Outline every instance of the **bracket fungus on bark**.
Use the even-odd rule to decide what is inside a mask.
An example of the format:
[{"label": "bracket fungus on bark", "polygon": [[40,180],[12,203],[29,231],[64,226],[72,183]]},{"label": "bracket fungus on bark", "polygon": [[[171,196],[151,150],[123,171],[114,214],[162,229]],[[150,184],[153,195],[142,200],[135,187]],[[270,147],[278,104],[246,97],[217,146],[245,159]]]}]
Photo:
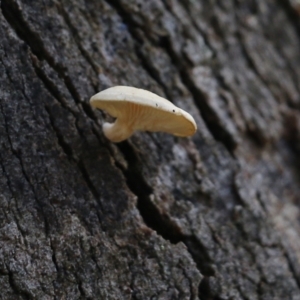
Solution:
[{"label": "bracket fungus on bark", "polygon": [[184,137],[191,136],[196,132],[197,128],[196,124],[192,116],[183,110],[177,107],[169,101],[151,92],[141,89],[125,86],[115,86],[102,91],[91,97],[90,102],[92,106],[103,110],[116,119],[114,123],[103,123],[103,130],[104,134],[111,142],[120,142],[130,137],[136,130],[141,131],[147,131],[156,132],[160,131],[172,134],[176,136]]}]

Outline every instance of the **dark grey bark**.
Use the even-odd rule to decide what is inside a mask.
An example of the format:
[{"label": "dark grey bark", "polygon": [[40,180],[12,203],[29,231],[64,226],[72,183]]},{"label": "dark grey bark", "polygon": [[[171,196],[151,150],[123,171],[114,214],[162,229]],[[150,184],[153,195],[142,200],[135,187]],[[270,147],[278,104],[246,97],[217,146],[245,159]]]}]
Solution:
[{"label": "dark grey bark", "polygon": [[[0,173],[0,299],[278,299],[300,299],[300,174],[299,170],[300,138],[300,21],[298,1],[252,0],[201,1],[159,0],[146,1],[132,0],[69,0],[57,1],[1,0],[0,27]],[[90,108],[88,101],[93,94],[112,85],[127,85],[144,88],[167,98],[193,115],[198,125],[197,135],[187,139],[177,138],[161,133],[137,133],[121,144],[111,144],[104,137],[100,126],[106,115]]]}]

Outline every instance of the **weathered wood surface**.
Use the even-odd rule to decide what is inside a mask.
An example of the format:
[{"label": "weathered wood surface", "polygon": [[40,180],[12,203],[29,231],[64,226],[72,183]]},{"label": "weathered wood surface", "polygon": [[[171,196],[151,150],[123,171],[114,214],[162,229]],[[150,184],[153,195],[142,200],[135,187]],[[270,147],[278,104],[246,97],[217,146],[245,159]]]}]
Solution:
[{"label": "weathered wood surface", "polygon": [[[148,1],[130,0],[65,0],[59,1],[1,0],[0,27],[0,191],[0,299],[300,299],[300,170],[300,34],[299,7],[296,1],[264,0],[243,1],[157,0]],[[89,107],[88,100],[94,93],[113,85],[127,85],[144,88],[167,98],[193,115],[199,127],[197,134],[190,139],[176,138],[165,134],[138,133],[124,143],[113,145],[105,139],[101,130],[104,114]]]}]

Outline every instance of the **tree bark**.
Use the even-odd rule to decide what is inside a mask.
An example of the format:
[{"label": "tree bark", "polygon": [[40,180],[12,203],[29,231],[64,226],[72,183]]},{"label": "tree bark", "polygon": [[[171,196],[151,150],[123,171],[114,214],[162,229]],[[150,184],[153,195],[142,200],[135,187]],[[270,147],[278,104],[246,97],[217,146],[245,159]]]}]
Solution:
[{"label": "tree bark", "polygon": [[[224,1],[186,0],[61,0],[1,0],[0,25],[0,243],[0,299],[190,299],[300,299],[300,164],[300,9],[297,1],[271,0]],[[162,133],[137,132],[129,140],[113,145],[103,135],[101,125],[107,115],[90,107],[89,98],[94,94],[113,85],[126,85],[147,89],[168,99],[194,116],[199,129],[192,138],[178,138]]]}]

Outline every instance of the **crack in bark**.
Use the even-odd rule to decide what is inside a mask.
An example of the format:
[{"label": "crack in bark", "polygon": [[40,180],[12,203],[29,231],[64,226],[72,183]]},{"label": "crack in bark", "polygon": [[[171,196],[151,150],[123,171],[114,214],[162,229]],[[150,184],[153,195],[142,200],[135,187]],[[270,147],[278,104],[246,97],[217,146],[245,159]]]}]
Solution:
[{"label": "crack in bark", "polygon": [[[78,112],[74,110],[68,105],[58,89],[54,83],[43,71],[39,64],[38,58],[32,54],[31,57],[33,66],[38,77],[41,81],[47,90],[53,97],[53,98],[57,100],[60,105],[72,114],[75,120],[74,125],[75,125],[77,130],[81,137],[85,137],[78,125],[77,123],[79,118],[80,112]],[[85,113],[89,115],[88,116],[93,122],[93,123],[98,120],[93,111],[90,105],[84,102],[80,103],[81,107],[86,106]],[[92,132],[98,137],[96,129],[93,128]],[[48,109],[47,111],[50,116],[50,112]]]},{"label": "crack in bark", "polygon": [[77,160],[74,156],[73,151],[69,144],[65,142],[65,141],[62,134],[61,134],[59,130],[55,125],[53,118],[47,105],[45,105],[45,110],[48,114],[50,122],[50,123],[57,138],[58,143],[60,147],[63,151],[69,160],[70,159]]},{"label": "crack in bark", "polygon": [[[128,186],[133,193],[137,196],[138,200],[137,207],[147,226],[154,230],[166,240],[170,241],[173,245],[182,242],[186,245],[188,250],[201,273],[207,276],[213,276],[214,272],[212,268],[209,266],[210,260],[209,256],[201,242],[192,236],[185,237],[181,232],[181,231],[167,215],[161,215],[161,214],[151,200],[152,188],[147,184],[140,171],[140,164],[134,150],[127,141],[118,144],[119,148],[128,162],[129,170],[124,170],[120,167],[126,179]],[[193,251],[193,249],[197,249],[197,251]]]},{"label": "crack in bark", "polygon": [[[97,202],[102,210],[103,212],[103,208],[101,202],[99,200],[101,195],[99,194],[90,177],[87,170],[86,169],[83,162],[81,160],[78,162],[78,166],[84,179],[92,193],[95,199],[98,200]],[[101,220],[100,218],[99,220]]]},{"label": "crack in bark", "polygon": [[[76,28],[73,25],[67,12],[64,7],[62,3],[60,3],[56,2],[56,3],[58,10],[59,14],[60,13],[71,32],[75,42],[80,52],[85,59],[90,65],[97,76],[98,76],[100,66],[97,66],[97,64],[95,64],[93,60],[89,54],[84,48],[81,43],[81,39]],[[95,91],[97,92],[96,88]]]},{"label": "crack in bark", "polygon": [[27,22],[23,17],[21,8],[19,7],[17,3],[9,0],[2,0],[1,7],[3,15],[7,21],[14,30],[20,39],[24,41],[30,48],[33,54],[37,56],[40,61],[46,60],[47,62],[59,75],[63,79],[66,86],[72,96],[74,100],[77,105],[81,104],[82,107],[87,116],[94,120],[93,113],[91,113],[92,109],[86,102],[82,101],[80,96],[77,90],[68,74],[65,66],[58,62],[55,62],[54,58],[51,55],[47,50],[40,36],[36,32],[32,30]]},{"label": "crack in bark", "polygon": [[52,255],[51,258],[52,256],[52,261],[56,269],[56,273],[58,274],[59,272],[59,268],[56,257],[54,245],[53,244],[51,238],[50,239],[50,247],[52,251]]},{"label": "crack in bark", "polygon": [[[40,61],[37,56],[35,56],[31,51],[30,55],[32,64],[37,76],[43,84],[46,89],[61,105],[63,107],[72,113],[75,118],[76,118],[76,112],[69,106],[68,105],[64,98],[55,84],[45,73],[42,69],[40,65]],[[47,65],[51,67],[49,64]]]},{"label": "crack in bark", "polygon": [[82,177],[86,183],[93,195],[96,200],[98,200],[97,202],[100,206],[101,210],[102,209],[102,205],[100,201],[99,202],[100,196],[97,190],[93,184],[83,162],[79,158],[75,156],[72,149],[69,144],[65,141],[63,136],[60,132],[58,128],[55,126],[53,118],[47,106],[45,106],[45,110],[46,110],[49,116],[50,123],[56,135],[58,143],[65,154],[71,162],[75,163],[76,167],[77,166],[81,173]]},{"label": "crack in bark", "polygon": [[[80,161],[78,157],[76,157],[70,145],[65,141],[63,136],[55,125],[54,120],[52,116],[49,108],[45,105],[45,109],[48,114],[51,125],[56,135],[58,143],[63,151],[69,159],[75,163],[79,169],[86,183],[93,195],[96,200],[100,198],[100,196],[97,191],[92,182],[86,170],[82,161]],[[84,138],[84,134],[81,131],[77,124],[78,117],[79,113],[76,112],[69,107],[64,100],[56,86],[42,70],[39,65],[38,58],[32,56],[32,62],[37,75],[40,79],[46,88],[50,93],[58,102],[61,106],[71,113],[76,121],[74,123],[80,135]],[[88,107],[85,112],[89,111],[89,116],[93,121],[98,120],[91,108],[88,104],[84,103],[80,103],[82,105],[86,104]],[[92,131],[96,136],[98,140],[100,140],[95,128],[93,127]],[[97,215],[100,221],[101,219],[97,211]]]},{"label": "crack in bark", "polygon": [[82,299],[85,299],[90,300],[91,298],[86,296],[86,292],[85,294],[83,287],[82,286],[82,282],[79,277],[77,273],[77,272],[72,273],[74,274],[76,280],[76,284],[78,288],[78,290],[80,294],[82,297]]},{"label": "crack in bark", "polygon": [[[140,61],[142,66],[146,71],[151,78],[162,88],[164,92],[168,99],[170,99],[172,98],[166,86],[162,81],[160,78],[159,74],[156,69],[152,66],[139,48],[138,45],[135,45],[135,48],[136,54]],[[134,37],[135,40],[138,40],[136,39],[138,38]]]}]

